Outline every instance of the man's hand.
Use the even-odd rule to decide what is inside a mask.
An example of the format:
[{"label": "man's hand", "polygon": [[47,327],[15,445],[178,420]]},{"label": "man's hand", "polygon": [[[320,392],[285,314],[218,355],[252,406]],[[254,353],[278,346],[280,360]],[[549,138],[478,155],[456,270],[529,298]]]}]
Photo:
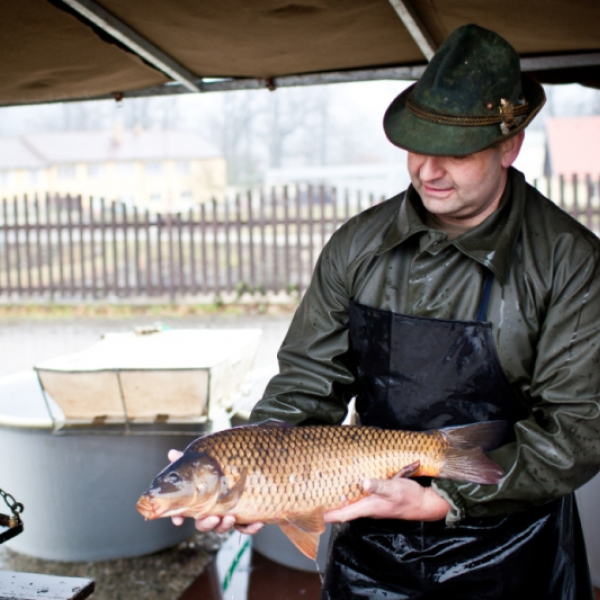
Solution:
[{"label": "man's hand", "polygon": [[407,467],[390,480],[370,479],[365,479],[363,487],[370,495],[354,503],[339,509],[330,511],[325,514],[325,521],[329,523],[344,522],[364,517],[368,517],[376,519],[395,519],[432,521],[444,519],[450,509],[449,503],[435,492],[432,488],[422,486],[414,480],[405,479],[417,470],[419,465],[416,463]]},{"label": "man's hand", "polygon": [[[205,532],[213,530],[218,533],[225,533],[229,531],[234,527],[240,532],[245,534],[252,535],[256,533],[262,528],[264,524],[260,522],[253,523],[248,525],[236,525],[234,515],[226,515],[223,517],[212,515],[203,518],[195,520],[196,529],[201,532]],[[173,462],[182,456],[182,452],[173,449],[168,452],[168,458],[170,462]],[[174,525],[179,526],[184,523],[184,517],[175,516],[171,518]]]}]

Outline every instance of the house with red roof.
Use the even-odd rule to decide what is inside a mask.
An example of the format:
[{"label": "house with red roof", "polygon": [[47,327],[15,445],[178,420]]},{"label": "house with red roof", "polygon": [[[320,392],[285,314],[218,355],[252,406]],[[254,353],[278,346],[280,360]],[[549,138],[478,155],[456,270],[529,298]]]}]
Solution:
[{"label": "house with red roof", "polygon": [[557,176],[561,175],[567,180],[571,180],[575,174],[580,182],[590,175],[593,181],[597,182],[600,177],[600,114],[595,116],[573,117],[551,117],[547,119],[546,126],[547,136],[546,175]]}]

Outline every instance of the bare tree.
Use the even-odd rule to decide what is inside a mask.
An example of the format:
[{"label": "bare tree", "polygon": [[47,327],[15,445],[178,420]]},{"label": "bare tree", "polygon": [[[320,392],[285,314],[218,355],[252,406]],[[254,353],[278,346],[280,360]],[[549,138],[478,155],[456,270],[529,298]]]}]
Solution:
[{"label": "bare tree", "polygon": [[255,92],[230,92],[223,95],[222,107],[221,113],[213,118],[211,124],[212,136],[218,143],[227,161],[229,182],[235,184],[246,184],[255,183],[259,177],[259,168],[261,161],[262,148],[260,137],[257,133],[257,123],[263,112],[263,96]]}]

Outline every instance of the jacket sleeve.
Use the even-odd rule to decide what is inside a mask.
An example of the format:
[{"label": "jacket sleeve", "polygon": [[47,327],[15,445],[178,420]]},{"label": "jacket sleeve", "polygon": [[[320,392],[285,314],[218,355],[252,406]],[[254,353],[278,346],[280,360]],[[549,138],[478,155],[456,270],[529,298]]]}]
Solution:
[{"label": "jacket sleeve", "polygon": [[269,383],[263,397],[253,409],[250,419],[254,422],[275,419],[295,424],[321,423],[326,424],[337,424],[343,421],[347,412],[347,405],[353,394],[354,377],[346,364],[346,359],[349,347],[348,316],[349,297],[346,284],[345,256],[342,229],[333,236],[323,250],[317,262],[311,283],[298,307],[278,355],[280,371]]},{"label": "jacket sleeve", "polygon": [[518,511],[568,494],[591,479],[600,469],[600,282],[599,253],[596,241],[584,245],[585,253],[574,249],[578,244],[573,239],[571,244],[563,244],[559,252],[555,249],[552,268],[553,281],[545,292],[548,300],[544,308],[545,314],[537,343],[530,388],[528,392],[531,411],[530,417],[514,424],[515,438],[513,442],[490,453],[490,457],[503,467],[505,476],[499,485],[482,485],[444,481],[434,481],[434,487],[453,502],[462,514],[475,517],[495,515]]}]

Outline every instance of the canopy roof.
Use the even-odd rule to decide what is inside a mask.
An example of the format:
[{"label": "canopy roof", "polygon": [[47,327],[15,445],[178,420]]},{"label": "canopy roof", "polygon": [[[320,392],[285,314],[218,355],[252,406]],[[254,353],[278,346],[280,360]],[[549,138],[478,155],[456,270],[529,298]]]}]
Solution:
[{"label": "canopy roof", "polygon": [[4,43],[0,61],[3,76],[0,81],[0,105],[7,105],[109,97],[282,86],[384,78],[417,79],[427,59],[448,34],[461,25],[472,22],[494,30],[510,41],[522,56],[524,70],[532,72],[541,82],[578,82],[600,88],[600,2],[593,0],[410,0],[363,0],[99,0],[3,0],[0,4],[0,30]]}]

